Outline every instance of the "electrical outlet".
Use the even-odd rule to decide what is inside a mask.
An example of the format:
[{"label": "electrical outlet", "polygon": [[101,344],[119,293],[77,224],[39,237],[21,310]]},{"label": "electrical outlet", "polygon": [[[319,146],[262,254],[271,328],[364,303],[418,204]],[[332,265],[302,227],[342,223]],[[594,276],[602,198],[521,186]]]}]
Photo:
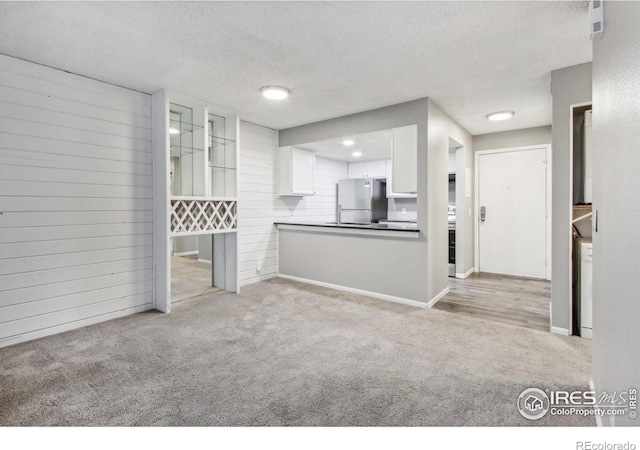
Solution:
[{"label": "electrical outlet", "polygon": [[260,261],[256,262],[256,272],[259,273],[261,272],[262,265]]},{"label": "electrical outlet", "polygon": [[401,210],[402,215],[403,214],[406,214],[406,209],[404,206]]}]

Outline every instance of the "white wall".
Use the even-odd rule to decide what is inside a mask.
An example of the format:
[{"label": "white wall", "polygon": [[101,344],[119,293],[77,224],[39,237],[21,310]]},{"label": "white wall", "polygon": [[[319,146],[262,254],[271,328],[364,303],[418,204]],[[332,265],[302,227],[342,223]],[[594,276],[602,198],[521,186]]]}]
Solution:
[{"label": "white wall", "polygon": [[150,96],[9,57],[0,55],[0,250],[0,346],[6,345],[153,308],[151,101]]},{"label": "white wall", "polygon": [[473,198],[465,195],[466,176],[472,177],[473,170],[472,145],[473,137],[438,106],[429,99],[428,117],[427,176],[428,187],[427,208],[428,225],[427,236],[429,247],[427,278],[429,287],[429,299],[448,288],[448,184],[450,140],[452,139],[463,147],[457,150],[456,193],[456,270],[463,274],[473,267]]},{"label": "white wall", "polygon": [[489,150],[505,148],[519,147],[546,144],[551,144],[552,140],[552,136],[551,125],[524,129],[478,135],[473,137],[473,147],[474,151]]},{"label": "white wall", "polygon": [[274,221],[292,218],[325,221],[336,221],[336,209],[337,181],[342,178],[347,178],[347,163],[324,158],[316,158],[315,188],[316,196],[283,198],[277,195],[276,178],[277,162],[278,132],[274,130],[246,122],[241,122],[240,139],[239,184],[239,244],[240,284],[245,285],[273,277],[277,274],[277,236]]},{"label": "white wall", "polygon": [[571,321],[570,307],[571,297],[571,252],[572,247],[571,226],[573,201],[571,192],[572,188],[570,173],[572,172],[570,138],[573,132],[570,125],[571,105],[591,101],[592,79],[591,63],[551,71],[553,112],[552,143],[552,244],[551,307],[552,331],[565,333],[569,330]]},{"label": "white wall", "polygon": [[[604,2],[605,23],[603,36],[593,40],[593,181],[593,205],[598,214],[598,230],[593,235],[593,379],[597,392],[618,393],[640,388],[640,282],[637,271],[640,249],[640,238],[636,231],[640,218],[640,210],[636,206],[640,189],[638,170],[640,163],[640,136],[637,129],[640,118],[640,67],[638,61],[640,50],[640,30],[638,26],[640,2]],[[631,417],[628,411],[624,416],[615,417],[615,423],[603,417],[603,425],[639,426],[640,419]]]},{"label": "white wall", "polygon": [[[241,121],[240,130],[238,216],[238,240],[239,278],[241,286],[273,277],[277,274],[277,238],[274,220],[278,206],[275,199],[276,193],[276,181],[275,174],[278,131]],[[257,271],[257,265],[261,265],[261,271]]]}]

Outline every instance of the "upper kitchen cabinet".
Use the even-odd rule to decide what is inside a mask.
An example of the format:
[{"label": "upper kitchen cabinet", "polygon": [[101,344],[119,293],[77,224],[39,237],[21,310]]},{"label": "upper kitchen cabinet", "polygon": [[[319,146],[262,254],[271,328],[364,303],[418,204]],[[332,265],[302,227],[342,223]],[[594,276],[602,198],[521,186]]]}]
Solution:
[{"label": "upper kitchen cabinet", "polygon": [[395,192],[393,189],[393,165],[391,160],[386,160],[386,190],[388,198],[416,198],[418,194],[414,193],[405,193]]},{"label": "upper kitchen cabinet", "polygon": [[349,178],[386,178],[386,160],[375,160],[373,161],[366,161],[349,163],[348,168],[348,174]]},{"label": "upper kitchen cabinet", "polygon": [[393,193],[414,194],[417,192],[417,125],[411,125],[392,129],[392,157],[391,184],[387,179],[387,183],[391,185],[391,190]]},{"label": "upper kitchen cabinet", "polygon": [[315,153],[308,150],[296,147],[287,146],[279,148],[278,157],[278,194],[281,196],[303,196],[315,194],[314,182],[315,170]]}]

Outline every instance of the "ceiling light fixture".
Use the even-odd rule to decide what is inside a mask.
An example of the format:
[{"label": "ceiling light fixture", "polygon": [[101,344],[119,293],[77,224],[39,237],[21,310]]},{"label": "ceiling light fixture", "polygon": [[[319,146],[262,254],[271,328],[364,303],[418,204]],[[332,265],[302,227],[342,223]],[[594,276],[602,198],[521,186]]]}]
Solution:
[{"label": "ceiling light fixture", "polygon": [[351,146],[355,144],[354,140],[348,139],[343,141],[343,145],[347,146]]},{"label": "ceiling light fixture", "polygon": [[362,152],[358,151],[354,151],[352,154],[353,157],[358,157],[362,156]]},{"label": "ceiling light fixture", "polygon": [[169,133],[173,135],[179,134],[180,133],[179,129],[177,129],[172,127],[170,128],[169,129]]},{"label": "ceiling light fixture", "polygon": [[284,87],[280,86],[265,86],[261,88],[260,87],[260,91],[265,98],[273,100],[282,100],[288,97],[290,90]]},{"label": "ceiling light fixture", "polygon": [[512,111],[502,111],[498,112],[495,112],[487,115],[486,118],[491,121],[500,121],[509,119],[514,116],[514,112]]}]

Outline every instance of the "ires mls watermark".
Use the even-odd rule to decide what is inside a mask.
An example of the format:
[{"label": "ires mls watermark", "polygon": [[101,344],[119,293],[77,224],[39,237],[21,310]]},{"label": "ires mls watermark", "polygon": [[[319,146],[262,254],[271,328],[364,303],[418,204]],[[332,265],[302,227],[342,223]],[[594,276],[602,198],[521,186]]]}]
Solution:
[{"label": "ires mls watermark", "polygon": [[609,393],[605,392],[597,393],[593,391],[571,391],[528,388],[521,393],[517,400],[517,408],[521,415],[530,420],[537,420],[548,414],[559,416],[571,415],[594,416],[619,416],[625,415],[634,420],[637,416],[637,389],[633,388],[626,391]]}]

